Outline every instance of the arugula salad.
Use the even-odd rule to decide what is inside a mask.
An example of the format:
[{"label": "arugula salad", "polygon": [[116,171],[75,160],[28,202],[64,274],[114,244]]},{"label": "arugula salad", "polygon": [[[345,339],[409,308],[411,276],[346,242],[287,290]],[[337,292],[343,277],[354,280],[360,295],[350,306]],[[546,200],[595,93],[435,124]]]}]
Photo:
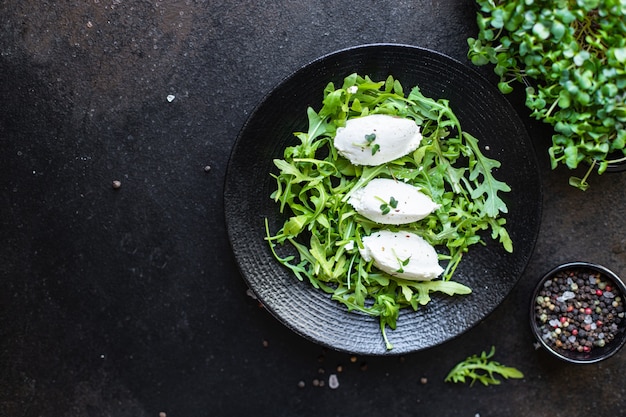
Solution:
[{"label": "arugula salad", "polygon": [[[307,109],[308,130],[294,133],[299,143],[285,148],[283,158],[274,160],[278,173],[270,173],[276,181],[276,190],[270,195],[286,218],[281,228],[272,232],[266,219],[266,237],[274,257],[300,279],[329,294],[350,311],[364,313],[378,318],[383,339],[388,350],[393,348],[386,334],[386,328],[395,329],[400,310],[407,308],[415,310],[431,301],[431,293],[441,293],[451,296],[471,293],[471,288],[453,280],[456,268],[472,245],[485,243],[485,236],[497,240],[507,252],[513,252],[513,245],[506,228],[507,207],[500,194],[511,190],[507,184],[495,178],[493,171],[500,166],[500,162],[485,156],[480,149],[478,139],[463,130],[447,100],[427,98],[416,85],[406,95],[400,81],[390,76],[385,81],[377,81],[355,73],[346,77],[338,89],[330,82],[324,90],[321,110]],[[373,115],[386,115],[413,121],[419,128],[421,139],[407,154],[377,165],[353,164],[334,145],[334,139],[347,122]],[[408,279],[377,267],[374,261],[363,255],[364,239],[381,232],[410,234],[436,249],[436,261],[442,263],[441,274],[433,279]],[[374,180],[385,179],[413,186],[433,202],[433,210],[418,220],[405,224],[382,224],[359,213],[349,200]],[[373,156],[383,151],[374,134],[365,135],[364,149]],[[380,203],[380,216],[384,216],[397,206],[400,195]],[[412,259],[398,257],[397,273],[408,267]]]}]

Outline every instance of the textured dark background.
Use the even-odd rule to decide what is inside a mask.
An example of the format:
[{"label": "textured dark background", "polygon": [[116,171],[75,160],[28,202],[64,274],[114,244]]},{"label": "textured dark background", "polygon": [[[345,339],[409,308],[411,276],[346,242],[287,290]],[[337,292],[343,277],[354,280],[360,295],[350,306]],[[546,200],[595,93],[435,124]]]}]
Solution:
[{"label": "textured dark background", "polygon": [[[153,416],[184,417],[216,415],[331,416],[395,415],[446,416],[526,416],[619,415],[626,395],[626,352],[594,366],[576,367],[562,364],[535,350],[527,319],[530,291],[540,275],[563,261],[584,260],[601,263],[619,274],[626,275],[626,238],[623,234],[626,174],[607,174],[592,179],[591,189],[584,193],[567,186],[567,170],[550,171],[546,151],[550,130],[528,119],[520,94],[509,97],[525,120],[536,147],[544,188],[542,227],[533,257],[517,287],[498,309],[474,330],[440,347],[401,357],[355,357],[323,349],[292,333],[263,310],[249,296],[231,254],[223,218],[222,188],[228,157],[236,135],[255,105],[274,85],[307,62],[335,50],[364,43],[396,42],[436,49],[466,63],[466,37],[476,35],[473,3],[468,0],[395,1],[255,1],[5,0],[0,3],[0,231],[0,416]],[[445,384],[442,379],[455,363],[495,344],[497,361],[520,368],[526,377],[490,387]],[[326,379],[340,367],[339,388],[330,390]],[[122,181],[120,190],[111,187],[113,180]],[[326,382],[324,387],[314,386],[314,379]]]}]

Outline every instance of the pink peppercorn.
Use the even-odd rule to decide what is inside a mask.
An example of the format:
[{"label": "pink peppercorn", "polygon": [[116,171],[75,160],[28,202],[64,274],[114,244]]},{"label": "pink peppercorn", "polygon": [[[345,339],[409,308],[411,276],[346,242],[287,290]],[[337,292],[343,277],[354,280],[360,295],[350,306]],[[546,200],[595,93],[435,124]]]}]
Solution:
[{"label": "pink peppercorn", "polygon": [[598,296],[602,296],[603,294],[602,290],[598,289],[596,291],[596,295]]},{"label": "pink peppercorn", "polygon": [[592,313],[592,309],[588,307],[584,309],[584,313],[587,315],[591,315]]},{"label": "pink peppercorn", "polygon": [[578,331],[577,329],[573,329],[571,332],[572,335],[574,336],[578,335]]}]

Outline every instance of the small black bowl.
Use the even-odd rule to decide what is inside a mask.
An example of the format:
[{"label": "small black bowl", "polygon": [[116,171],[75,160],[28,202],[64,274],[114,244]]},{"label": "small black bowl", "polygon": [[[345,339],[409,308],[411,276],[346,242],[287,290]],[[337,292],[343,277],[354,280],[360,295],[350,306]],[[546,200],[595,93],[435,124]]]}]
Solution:
[{"label": "small black bowl", "polygon": [[626,285],[615,273],[602,266],[586,262],[572,262],[558,266],[543,276],[533,292],[530,309],[530,324],[537,341],[553,356],[568,363],[583,364],[596,363],[615,355],[626,341]]}]

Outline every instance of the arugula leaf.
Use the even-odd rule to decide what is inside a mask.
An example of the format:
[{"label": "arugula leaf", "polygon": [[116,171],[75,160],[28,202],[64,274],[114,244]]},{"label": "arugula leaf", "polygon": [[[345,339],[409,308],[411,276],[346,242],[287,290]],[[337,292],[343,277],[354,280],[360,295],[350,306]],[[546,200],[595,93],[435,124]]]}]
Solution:
[{"label": "arugula leaf", "polygon": [[[326,120],[316,113],[315,110],[309,107],[307,110],[307,112],[309,123],[309,128],[307,136],[307,140],[308,144],[312,143],[318,136],[328,133],[330,129],[330,125],[326,121]],[[313,155],[309,155],[310,158]]]},{"label": "arugula leaf", "polygon": [[402,293],[406,300],[410,303],[414,310],[417,310],[419,305],[425,305],[431,301],[430,293],[437,292],[445,293],[450,296],[457,295],[466,295],[471,293],[471,288],[457,282],[436,280],[430,281],[414,281],[397,279],[398,283],[401,287]]},{"label": "arugula leaf", "polygon": [[501,181],[496,180],[491,174],[493,170],[500,167],[501,163],[496,160],[488,158],[478,152],[478,140],[465,131],[463,135],[468,145],[473,149],[476,162],[470,170],[469,180],[474,181],[483,175],[483,181],[475,188],[471,192],[472,199],[478,199],[485,194],[486,199],[482,209],[485,216],[492,217],[496,217],[499,211],[506,213],[508,212],[507,206],[498,194],[499,191],[508,192],[512,189],[507,184]]},{"label": "arugula leaf", "polygon": [[515,368],[502,365],[495,361],[491,360],[495,353],[495,348],[493,345],[489,353],[483,351],[480,356],[476,355],[471,356],[456,365],[445,378],[444,382],[465,383],[469,379],[471,387],[477,380],[485,386],[492,385],[498,385],[502,382],[497,377],[498,375],[506,379],[513,378],[519,379],[524,377],[523,373]]}]

